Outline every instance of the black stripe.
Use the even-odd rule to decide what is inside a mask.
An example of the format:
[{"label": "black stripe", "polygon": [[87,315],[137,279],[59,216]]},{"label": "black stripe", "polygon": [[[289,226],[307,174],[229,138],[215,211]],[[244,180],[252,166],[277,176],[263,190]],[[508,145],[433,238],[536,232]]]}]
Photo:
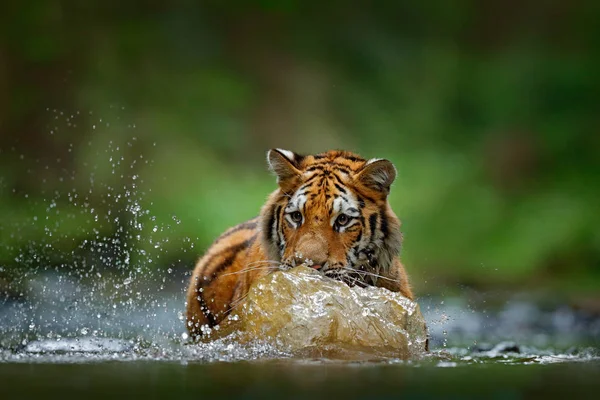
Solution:
[{"label": "black stripe", "polygon": [[214,244],[218,243],[219,241],[232,235],[233,234],[242,230],[252,230],[256,228],[257,226],[257,222],[256,218],[253,219],[245,222],[234,227],[230,229],[220,236],[217,239]]},{"label": "black stripe", "polygon": [[345,194],[348,192],[341,186],[337,183],[334,183],[334,186],[341,192]]},{"label": "black stripe", "polygon": [[363,216],[361,215],[358,217],[357,217],[361,223],[362,226],[364,227],[365,220]]},{"label": "black stripe", "polygon": [[388,223],[385,211],[382,206],[382,208],[380,210],[380,229],[382,232],[384,237],[387,237],[388,233]]},{"label": "black stripe", "polygon": [[242,279],[238,279],[235,285],[230,299],[228,303],[227,308],[225,312],[225,316],[230,314],[234,307],[235,306],[232,306],[233,299],[236,294],[242,285]]},{"label": "black stripe", "polygon": [[351,171],[351,169],[345,166],[339,165],[341,164],[337,164],[333,166],[334,169],[349,174]]},{"label": "black stripe", "polygon": [[343,181],[335,174],[333,176],[335,180],[336,180],[338,184],[342,186],[345,185]]},{"label": "black stripe", "polygon": [[273,239],[273,228],[272,228],[275,222],[275,207],[270,208],[270,212],[267,225],[268,226],[262,228],[266,228],[265,231],[269,233],[266,237],[269,243],[272,243]]},{"label": "black stripe", "polygon": [[[355,241],[358,243],[360,243],[360,241],[362,238],[362,228],[358,235]],[[358,248],[358,245],[357,246]]]},{"label": "black stripe", "polygon": [[317,170],[319,170],[323,171],[324,168],[322,163],[321,165],[313,165],[309,167],[305,170],[305,172],[309,172]]},{"label": "black stripe", "polygon": [[222,271],[231,266],[234,261],[237,257],[239,253],[243,250],[247,248],[255,241],[256,235],[247,240],[236,245],[230,247],[219,253],[221,254],[226,251],[231,252],[231,254],[220,263],[212,270],[211,277],[207,280],[202,281],[199,286],[204,286],[210,283],[217,277],[218,273]]},{"label": "black stripe", "polygon": [[309,184],[309,183],[322,176],[318,173],[316,173],[313,175],[305,181],[305,185]]},{"label": "black stripe", "polygon": [[361,198],[363,197],[357,196],[357,199],[359,204],[359,208],[361,209],[365,207],[365,203],[364,199]]},{"label": "black stripe", "polygon": [[205,317],[206,317],[209,327],[212,328],[217,325],[217,323],[215,317],[210,311],[208,307],[202,294],[199,293],[197,297],[198,303],[199,301],[200,308]]},{"label": "black stripe", "polygon": [[368,196],[363,193],[362,195],[364,198],[372,203],[376,203],[375,199],[372,198]]},{"label": "black stripe", "polygon": [[303,196],[307,194],[305,193],[309,190],[300,191],[302,190],[297,190],[294,194],[294,196]]},{"label": "black stripe", "polygon": [[247,240],[248,244],[248,247],[250,247],[256,240],[258,236],[258,233],[257,233],[252,236],[252,237]]},{"label": "black stripe", "polygon": [[371,233],[370,241],[371,243],[374,241],[375,233],[377,226],[377,213],[374,213],[369,216],[369,226]]},{"label": "black stripe", "polygon": [[308,182],[307,184],[305,184],[299,188],[299,191],[302,191],[310,187],[311,186]]},{"label": "black stripe", "polygon": [[[213,261],[222,254],[230,251],[241,245],[244,242],[242,242],[225,248],[211,255],[203,264],[205,268],[205,269],[211,265],[212,265]],[[207,283],[210,283],[210,280],[204,279],[204,280],[200,285],[202,286]]]},{"label": "black stripe", "polygon": [[311,164],[311,167],[316,166],[325,166],[327,165],[334,169],[336,168],[344,171],[345,172],[350,172],[352,168],[351,167],[351,166],[345,164],[338,161],[327,159],[322,159],[326,157],[322,157],[316,158],[315,156],[315,162]]},{"label": "black stripe", "polygon": [[273,218],[273,222],[270,227],[270,230],[271,238],[275,237],[275,244],[278,248],[281,244],[281,242],[279,238],[280,220],[280,216],[282,207],[283,206],[279,205],[275,207]]}]

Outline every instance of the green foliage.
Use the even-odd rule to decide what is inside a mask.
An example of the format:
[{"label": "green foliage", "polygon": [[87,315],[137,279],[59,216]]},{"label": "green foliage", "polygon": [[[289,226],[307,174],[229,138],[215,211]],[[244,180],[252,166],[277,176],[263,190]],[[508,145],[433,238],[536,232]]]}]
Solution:
[{"label": "green foliage", "polygon": [[[418,286],[433,292],[439,282],[478,284],[564,286],[588,276],[595,288],[600,257],[600,215],[597,211],[600,142],[598,112],[600,56],[597,3],[518,5],[506,10],[503,2],[429,2],[404,5],[388,2],[352,8],[343,3],[283,2],[150,2],[136,7],[92,2],[76,6],[58,0],[31,5],[10,1],[1,30],[0,53],[9,55],[0,71],[0,87],[7,87],[7,96],[0,95],[0,207],[5,218],[0,231],[0,263],[18,267],[27,248],[45,247],[49,253],[68,254],[84,241],[113,235],[122,225],[136,250],[138,261],[158,265],[180,259],[190,264],[224,228],[255,216],[275,182],[265,168],[264,153],[270,147],[282,147],[306,153],[341,147],[369,157],[389,157],[400,171],[389,200],[403,221],[405,237],[403,257]],[[134,199],[148,213],[136,216],[128,209]],[[86,198],[87,206],[66,199],[70,191]],[[62,219],[49,227],[46,217],[57,210]],[[92,207],[100,221],[87,221]]]}]

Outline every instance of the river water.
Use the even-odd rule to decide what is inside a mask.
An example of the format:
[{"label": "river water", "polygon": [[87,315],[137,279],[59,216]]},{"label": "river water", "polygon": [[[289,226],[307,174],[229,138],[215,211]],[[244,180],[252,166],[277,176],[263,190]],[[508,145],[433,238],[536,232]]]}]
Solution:
[{"label": "river water", "polygon": [[356,359],[301,358],[261,342],[243,345],[224,339],[202,344],[189,344],[184,326],[184,290],[187,273],[166,270],[141,283],[116,274],[86,281],[66,274],[46,271],[28,275],[27,286],[36,295],[0,300],[0,392],[12,395],[70,395],[83,392],[99,397],[110,391],[148,396],[175,395],[198,390],[217,396],[266,397],[344,394],[354,398],[393,397],[399,393],[429,396],[458,393],[462,397],[476,396],[492,387],[491,398],[518,398],[531,395],[588,394],[600,386],[599,316],[564,306],[543,307],[520,296],[512,296],[495,308],[464,298],[423,297],[419,302],[431,334],[431,352],[417,359],[409,360],[365,354]]}]

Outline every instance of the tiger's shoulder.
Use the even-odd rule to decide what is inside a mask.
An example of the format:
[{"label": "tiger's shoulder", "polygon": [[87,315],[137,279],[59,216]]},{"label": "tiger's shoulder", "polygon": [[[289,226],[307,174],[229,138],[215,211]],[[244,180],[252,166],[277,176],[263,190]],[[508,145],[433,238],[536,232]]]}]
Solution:
[{"label": "tiger's shoulder", "polygon": [[204,278],[211,276],[215,278],[221,271],[226,269],[231,266],[239,252],[246,252],[252,247],[256,245],[260,245],[259,228],[259,216],[251,219],[229,228],[216,239],[208,248],[202,257],[200,257],[196,265],[196,269],[203,274]]},{"label": "tiger's shoulder", "polygon": [[188,330],[195,336],[199,336],[204,327],[213,328],[230,310],[231,306],[235,301],[249,286],[256,273],[266,270],[262,267],[265,254],[261,246],[259,218],[255,217],[228,229],[215,240],[197,262],[193,271],[186,298]]}]

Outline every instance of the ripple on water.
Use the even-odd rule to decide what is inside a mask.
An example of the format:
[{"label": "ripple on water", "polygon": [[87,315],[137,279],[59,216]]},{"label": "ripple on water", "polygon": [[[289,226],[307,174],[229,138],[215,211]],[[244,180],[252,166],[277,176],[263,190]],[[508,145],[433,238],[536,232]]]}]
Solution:
[{"label": "ripple on water", "polygon": [[27,344],[24,349],[24,353],[33,353],[37,354],[46,353],[120,353],[130,351],[134,348],[134,342],[111,338],[81,337],[83,338],[68,338],[52,340],[51,339],[45,340],[33,341]]},{"label": "ripple on water", "polygon": [[207,343],[200,343],[194,344],[174,341],[157,343],[129,341],[115,338],[107,338],[80,337],[76,338],[47,339],[33,341],[18,349],[12,349],[0,350],[0,362],[33,362],[56,363],[76,363],[97,362],[117,360],[124,361],[162,361],[195,362],[226,362],[279,359],[288,358],[292,355],[267,343],[257,342],[243,345],[227,338],[217,340]]},{"label": "ripple on water", "polygon": [[7,350],[0,350],[0,362],[11,363],[93,363],[111,361],[150,361],[177,362],[182,364],[195,363],[235,362],[243,361],[258,362],[276,361],[289,363],[316,364],[394,364],[451,368],[482,364],[526,365],[535,364],[541,365],[561,363],[589,362],[597,365],[600,361],[600,355],[597,349],[589,348],[562,352],[557,350],[518,346],[511,342],[501,342],[489,349],[457,347],[433,351],[418,359],[406,360],[398,358],[364,354],[357,358],[304,357],[300,355],[284,351],[266,342],[259,342],[240,344],[229,338],[219,339],[208,343],[170,342],[166,345],[162,343],[138,342],[112,338],[101,338],[81,337],[33,341],[19,349]]}]

